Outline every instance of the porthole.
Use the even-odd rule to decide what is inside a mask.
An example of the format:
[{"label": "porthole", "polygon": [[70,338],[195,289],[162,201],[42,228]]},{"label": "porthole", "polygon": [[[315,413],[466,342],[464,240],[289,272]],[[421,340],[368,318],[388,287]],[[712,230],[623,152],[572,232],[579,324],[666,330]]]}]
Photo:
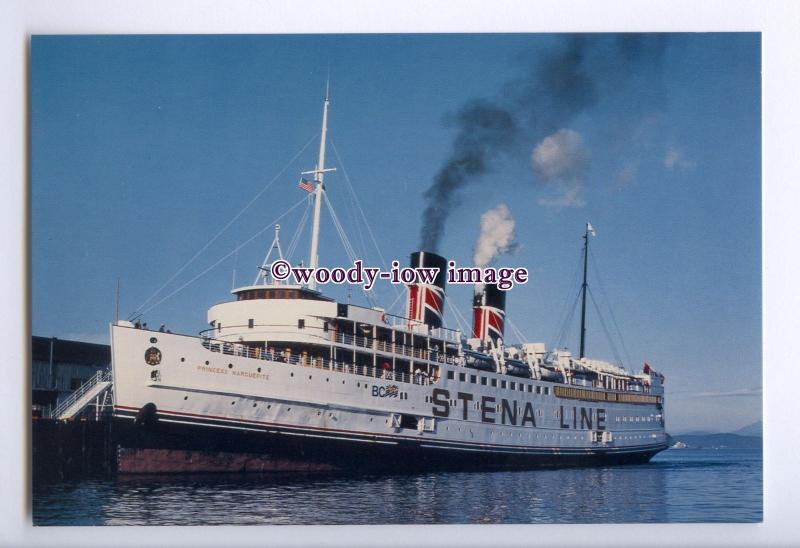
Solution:
[{"label": "porthole", "polygon": [[290,374],[290,377],[293,377],[294,375],[292,371]]},{"label": "porthole", "polygon": [[209,361],[205,361],[205,365],[209,365]]},{"label": "porthole", "polygon": [[255,407],[253,408],[257,407],[257,403],[253,403],[252,407]]},{"label": "porthole", "polygon": [[370,418],[370,422],[373,422],[373,418]]},{"label": "porthole", "polygon": [[291,408],[287,408],[287,412],[290,412],[291,410]]},{"label": "porthole", "polygon": [[342,380],[342,384],[344,385],[345,384],[345,380]]},{"label": "porthole", "polygon": [[231,363],[228,364],[229,369],[232,369],[233,368],[233,364]]},{"label": "porthole", "polygon": [[184,396],[184,400],[188,400],[188,396]]},{"label": "porthole", "polygon": [[260,366],[258,369],[257,367],[257,372],[259,372],[259,374],[262,370]]},{"label": "porthole", "polygon": [[181,357],[180,361],[183,362],[185,362],[185,358],[183,357]]},{"label": "porthole", "polygon": [[271,408],[271,404],[268,404],[267,409],[270,409]]},{"label": "porthole", "polygon": [[312,375],[308,375],[310,376],[308,377],[310,381],[312,379]]},{"label": "porthole", "polygon": [[233,401],[232,400],[231,405],[235,405],[235,403],[237,402]]},{"label": "porthole", "polygon": [[326,378],[326,382],[329,382],[330,379],[328,378]]},{"label": "porthole", "polygon": [[153,344],[157,343],[157,338],[155,337],[151,337],[150,339],[150,343]]}]

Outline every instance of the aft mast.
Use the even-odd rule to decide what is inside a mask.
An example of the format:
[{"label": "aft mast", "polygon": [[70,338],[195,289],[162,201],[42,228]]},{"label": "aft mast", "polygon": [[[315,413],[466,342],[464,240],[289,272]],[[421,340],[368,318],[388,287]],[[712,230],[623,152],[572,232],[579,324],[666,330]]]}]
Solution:
[{"label": "aft mast", "polygon": [[588,261],[588,248],[589,234],[596,235],[591,223],[586,223],[584,238],[584,259],[583,272],[582,295],[581,327],[580,330],[580,350],[579,359],[585,358],[585,340],[586,328],[585,324],[586,314],[586,296],[588,285],[587,281]]},{"label": "aft mast", "polygon": [[[335,168],[327,169],[325,167],[326,137],[327,133],[327,117],[329,105],[329,81],[326,85],[326,92],[324,102],[320,146],[318,160],[316,170],[305,172],[302,174],[313,174],[315,187],[314,194],[314,215],[313,219],[311,243],[309,258],[309,265],[312,270],[316,270],[318,263],[318,253],[320,222],[320,215],[323,196],[321,195],[325,192],[324,183],[324,174],[328,171],[335,171]],[[316,290],[316,279],[312,276],[307,287],[312,290]]]}]

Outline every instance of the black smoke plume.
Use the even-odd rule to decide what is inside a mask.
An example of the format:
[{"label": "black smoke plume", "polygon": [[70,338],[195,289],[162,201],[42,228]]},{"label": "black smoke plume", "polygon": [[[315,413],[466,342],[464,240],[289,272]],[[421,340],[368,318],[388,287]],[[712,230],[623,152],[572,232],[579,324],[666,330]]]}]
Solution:
[{"label": "black smoke plume", "polygon": [[432,185],[424,194],[428,202],[423,214],[423,225],[421,235],[421,250],[435,251],[443,234],[445,223],[451,208],[457,204],[457,190],[475,177],[483,173],[488,169],[489,155],[495,151],[509,146],[513,141],[516,131],[515,123],[512,114],[503,108],[483,100],[476,100],[464,106],[452,120],[460,128],[455,140],[453,154],[437,174]]},{"label": "black smoke plume", "polygon": [[478,99],[470,101],[445,120],[447,124],[457,128],[451,154],[435,176],[431,185],[424,194],[427,203],[422,215],[419,249],[436,252],[443,235],[448,215],[459,202],[459,190],[490,170],[494,159],[513,150],[518,144],[529,154],[532,143],[570,123],[579,114],[589,110],[602,100],[604,94],[614,93],[620,84],[638,70],[659,67],[666,41],[666,35],[631,34],[627,35],[575,35],[563,37],[560,43],[545,53],[522,54],[524,76],[504,84],[497,99]]}]

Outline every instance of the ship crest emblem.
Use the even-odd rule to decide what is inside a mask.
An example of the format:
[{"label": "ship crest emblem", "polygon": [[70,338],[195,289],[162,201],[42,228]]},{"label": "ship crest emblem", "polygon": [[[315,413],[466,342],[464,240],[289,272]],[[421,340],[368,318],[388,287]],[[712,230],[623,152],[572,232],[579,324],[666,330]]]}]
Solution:
[{"label": "ship crest emblem", "polygon": [[159,349],[155,347],[150,347],[145,351],[144,358],[147,364],[153,366],[157,365],[161,363],[162,355]]}]

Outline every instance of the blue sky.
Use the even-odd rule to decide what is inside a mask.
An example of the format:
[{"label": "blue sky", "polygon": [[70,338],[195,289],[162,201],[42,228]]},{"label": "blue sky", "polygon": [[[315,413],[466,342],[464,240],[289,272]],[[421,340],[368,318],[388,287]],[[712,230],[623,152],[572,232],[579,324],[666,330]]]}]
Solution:
[{"label": "blue sky", "polygon": [[[499,258],[497,265],[528,267],[532,280],[508,295],[508,316],[527,337],[555,345],[569,297],[574,294],[583,223],[591,221],[598,233],[591,243],[597,271],[590,271],[596,298],[609,301],[625,343],[614,342],[627,367],[640,367],[643,360],[667,374],[669,430],[731,430],[761,418],[761,145],[760,40],[758,34],[693,34],[650,37],[619,53],[617,36],[584,36],[578,74],[592,80],[591,97],[564,115],[559,94],[549,97],[539,68],[575,42],[569,35],[454,35],[33,37],[31,61],[32,332],[36,335],[107,341],[107,326],[114,316],[116,282],[121,279],[121,316],[133,312],[233,218],[312,139],[312,143],[242,215],[160,294],[169,294],[268,225],[303,195],[296,187],[300,171],[314,167],[325,79],[330,72],[332,95],[329,130],[338,155],[329,147],[329,163],[340,170],[325,181],[331,199],[357,250],[372,264],[381,262],[357,216],[344,176],[345,169],[386,259],[404,262],[418,246],[425,191],[451,154],[458,128],[451,123],[459,109],[477,98],[505,108],[520,102],[524,82],[532,83],[539,121],[531,123],[523,104],[517,131],[508,147],[490,149],[488,170],[458,190],[438,250],[461,264],[470,263],[481,212],[505,202],[516,220],[517,252]],[[148,323],[194,334],[204,327],[207,307],[228,298],[234,267],[238,284],[250,283],[271,239],[270,230],[145,315]],[[587,354],[613,360],[614,353],[593,310],[589,310]],[[347,262],[332,225],[324,218],[320,261],[333,267]],[[469,314],[470,288],[450,287],[447,305]],[[556,153],[549,164],[536,163],[531,154],[550,137]],[[303,211],[281,221],[287,244]],[[395,290],[384,285],[375,290],[384,307],[394,302]],[[577,322],[572,322],[562,342],[577,347]],[[307,256],[307,230],[293,259]],[[566,97],[582,83],[564,88]],[[355,289],[351,300],[364,302]]]}]

